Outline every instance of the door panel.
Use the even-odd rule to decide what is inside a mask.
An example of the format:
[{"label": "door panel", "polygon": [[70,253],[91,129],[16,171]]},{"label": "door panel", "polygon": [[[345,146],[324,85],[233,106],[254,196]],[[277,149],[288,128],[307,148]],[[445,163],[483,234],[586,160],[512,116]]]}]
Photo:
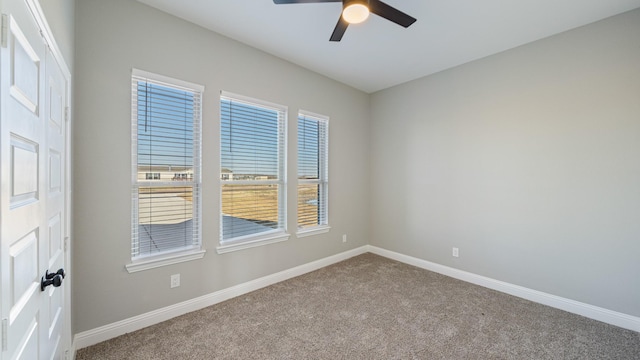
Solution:
[{"label": "door panel", "polygon": [[52,194],[58,193],[62,191],[61,184],[62,186],[62,175],[63,171],[62,166],[62,159],[61,155],[58,151],[54,149],[50,149],[49,158],[50,180],[49,187],[49,193]]},{"label": "door panel", "polygon": [[61,218],[61,214],[59,213],[49,220],[49,256],[50,262],[48,268],[53,269],[59,257],[62,256],[63,248],[63,238]]},{"label": "door panel", "polygon": [[11,147],[10,151],[11,157],[10,169],[11,177],[11,202],[13,208],[21,206],[20,204],[32,200],[37,200],[38,192],[38,144],[27,139],[16,136],[12,134],[10,142]]},{"label": "door panel", "polygon": [[[60,68],[48,49],[45,62],[46,84],[46,90],[44,114],[46,120],[46,137],[49,160],[47,164],[48,172],[46,211],[48,221],[49,233],[48,251],[46,255],[46,267],[52,272],[65,268],[64,245],[65,198],[64,182],[63,178],[65,163],[65,129],[64,124],[67,87],[67,81]],[[44,341],[49,347],[44,353],[54,355],[50,359],[57,359],[61,357],[60,345],[62,336],[64,316],[64,288],[49,287],[45,293],[45,305],[48,316],[43,322],[48,331],[42,335]]]},{"label": "door panel", "polygon": [[37,319],[34,320],[27,328],[24,332],[24,337],[20,341],[18,348],[14,356],[10,359],[19,359],[23,360],[32,359],[37,359],[39,355],[38,352],[38,326]]},{"label": "door panel", "polygon": [[14,320],[32,298],[38,289],[38,275],[39,271],[38,266],[38,240],[37,232],[33,232],[15,242],[9,247],[10,267],[10,277],[12,281],[10,290],[11,294],[10,311],[10,319]]},{"label": "door panel", "polygon": [[[44,126],[38,112],[40,105],[40,81],[44,71],[40,61],[44,56],[45,47],[35,24],[23,10],[8,15],[7,49],[2,49],[2,123],[1,140],[3,181],[6,172],[10,181],[6,194],[3,186],[2,215],[2,289],[10,289],[9,294],[3,294],[3,318],[8,318],[6,351],[2,359],[38,359],[40,351],[42,300],[39,282],[43,267],[41,260],[43,251],[47,251],[47,229],[42,226],[45,205],[42,200],[43,168],[41,149],[46,149]],[[7,194],[11,202],[4,202]]]},{"label": "door panel", "polygon": [[41,290],[41,279],[47,271],[53,273],[65,267],[65,237],[67,233],[66,189],[67,131],[65,110],[67,105],[68,80],[50,52],[26,3],[20,0],[6,0],[1,3],[6,34],[6,42],[0,51],[0,177],[2,181],[0,203],[0,230],[1,234],[0,261],[0,276],[2,291],[0,298],[0,311],[7,338],[0,353],[0,360],[29,359],[62,359],[62,341],[66,318],[64,281],[62,287],[49,286]]},{"label": "door panel", "polygon": [[10,93],[17,101],[21,103],[34,114],[37,114],[39,102],[39,86],[41,77],[40,66],[40,58],[37,51],[33,48],[27,36],[23,33],[13,17],[10,17],[10,30],[12,39],[10,47],[11,69],[10,73],[11,83]]}]

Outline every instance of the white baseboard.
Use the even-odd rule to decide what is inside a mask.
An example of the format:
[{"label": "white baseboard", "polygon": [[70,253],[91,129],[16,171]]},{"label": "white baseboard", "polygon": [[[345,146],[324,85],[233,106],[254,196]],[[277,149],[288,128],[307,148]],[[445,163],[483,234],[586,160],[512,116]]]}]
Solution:
[{"label": "white baseboard", "polygon": [[76,334],[73,341],[70,359],[75,359],[76,350],[131,332],[159,323],[184,314],[204,308],[259,289],[336,263],[361,254],[368,252],[451,277],[559,309],[634,331],[640,332],[640,318],[553,295],[504,282],[413,257],[370,245],[366,245],[358,248],[315,261],[212,293],[130,318],[87,331]]},{"label": "white baseboard", "polygon": [[549,294],[475,274],[442,265],[406,255],[369,245],[368,251],[375,254],[411,265],[471,283],[552,307],[583,316],[633,331],[640,332],[640,317],[637,317],[576,301]]},{"label": "white baseboard", "polygon": [[196,298],[120,321],[76,334],[73,343],[73,352],[75,356],[75,350],[96,344],[103,341],[165,321],[178,316],[210,306],[282,281],[311,272],[358,255],[368,252],[368,246],[364,246],[341,253],[260,278]]}]

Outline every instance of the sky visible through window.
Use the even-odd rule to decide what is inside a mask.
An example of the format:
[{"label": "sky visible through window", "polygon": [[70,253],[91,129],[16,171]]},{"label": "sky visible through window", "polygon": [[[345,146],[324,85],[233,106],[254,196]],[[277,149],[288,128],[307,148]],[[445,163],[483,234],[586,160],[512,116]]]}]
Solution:
[{"label": "sky visible through window", "polygon": [[319,147],[320,125],[318,121],[314,119],[309,119],[303,116],[299,116],[298,121],[298,179],[319,179]]},{"label": "sky visible through window", "polygon": [[193,93],[152,83],[140,81],[138,85],[138,165],[140,170],[151,169],[155,166],[172,166],[181,167],[185,169],[193,167]]},{"label": "sky visible through window", "polygon": [[221,167],[231,171],[235,180],[255,180],[259,177],[265,177],[269,179],[277,179],[279,166],[278,155],[279,115],[278,111],[252,105],[229,99],[221,98]]}]

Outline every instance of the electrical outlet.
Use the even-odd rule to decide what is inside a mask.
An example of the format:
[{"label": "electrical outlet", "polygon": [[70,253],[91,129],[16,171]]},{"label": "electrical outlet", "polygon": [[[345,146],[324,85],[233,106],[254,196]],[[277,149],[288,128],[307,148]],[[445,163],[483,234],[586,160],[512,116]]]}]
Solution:
[{"label": "electrical outlet", "polygon": [[172,288],[179,287],[180,285],[180,274],[173,274],[175,275],[171,275],[171,280],[170,287]]},{"label": "electrical outlet", "polygon": [[343,234],[342,238],[342,242],[345,243],[347,242],[347,235],[345,234]]},{"label": "electrical outlet", "polygon": [[452,252],[452,256],[455,257],[459,257],[459,249],[457,247],[453,247]]}]

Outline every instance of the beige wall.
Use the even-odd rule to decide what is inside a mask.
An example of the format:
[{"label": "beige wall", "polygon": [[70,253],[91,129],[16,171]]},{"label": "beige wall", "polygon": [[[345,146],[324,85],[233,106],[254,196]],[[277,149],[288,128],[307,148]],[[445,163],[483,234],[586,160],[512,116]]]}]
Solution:
[{"label": "beige wall", "polygon": [[[83,0],[76,3],[75,136],[74,271],[74,333],[81,332],[167,306],[367,244],[369,237],[369,184],[366,176],[352,176],[369,173],[369,95],[131,0]],[[330,116],[330,233],[298,239],[293,235],[289,241],[221,255],[215,252],[219,239],[219,95],[223,90],[289,106],[288,228],[293,233],[296,227],[296,112],[301,109]],[[130,80],[132,67],[204,85],[203,110],[203,243],[207,253],[203,259],[130,274],[123,268],[130,260],[130,231],[131,227]],[[181,273],[181,287],[170,289],[169,276],[176,273]],[[348,243],[342,244],[342,234],[348,234]]]},{"label": "beige wall", "polygon": [[[399,86],[368,95],[224,37],[130,0],[83,0],[76,3],[74,179],[74,334],[193,298],[369,243],[408,255],[635,316],[640,316],[639,263],[640,239],[640,100],[640,9]],[[218,97],[223,90],[289,106],[289,183],[295,185],[295,113],[302,109],[330,116],[330,233],[222,255],[215,253],[219,235]],[[130,72],[132,67],[205,85],[203,139],[203,242],[207,253],[204,259],[131,274],[124,269],[130,250]],[[295,186],[288,190],[289,229],[295,229]],[[169,289],[169,275],[181,273],[181,287]],[[460,247],[460,258],[451,258],[451,247]],[[350,236],[347,245],[341,242],[342,233]]]},{"label": "beige wall", "polygon": [[[426,260],[567,298],[640,317],[640,160],[640,9],[618,16],[373,94],[371,98],[372,114],[371,161],[372,165],[371,244]],[[452,258],[452,247],[459,247],[460,258]]]}]

